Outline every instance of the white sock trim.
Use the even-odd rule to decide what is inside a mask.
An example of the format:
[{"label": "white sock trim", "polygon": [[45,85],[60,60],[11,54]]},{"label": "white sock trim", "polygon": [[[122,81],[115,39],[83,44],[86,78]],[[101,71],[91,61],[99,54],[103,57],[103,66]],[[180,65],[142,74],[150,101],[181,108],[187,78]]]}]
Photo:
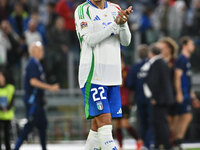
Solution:
[{"label": "white sock trim", "polygon": [[98,129],[98,133],[106,130],[109,131],[111,130],[112,132],[112,125],[106,125],[102,126],[102,127]]},{"label": "white sock trim", "polygon": [[85,150],[99,150],[100,148],[100,144],[98,138],[98,132],[91,130],[90,129],[88,136],[85,146]]},{"label": "white sock trim", "polygon": [[106,125],[98,129],[98,135],[101,146],[101,149],[104,150],[117,150],[116,145],[113,138],[112,133],[112,125]]}]

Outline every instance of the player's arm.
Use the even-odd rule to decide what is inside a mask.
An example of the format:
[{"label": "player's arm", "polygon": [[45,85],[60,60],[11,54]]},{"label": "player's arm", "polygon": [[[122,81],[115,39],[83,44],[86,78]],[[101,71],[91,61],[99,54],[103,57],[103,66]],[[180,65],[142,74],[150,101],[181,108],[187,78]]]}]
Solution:
[{"label": "player's arm", "polygon": [[50,84],[45,83],[41,81],[36,78],[31,78],[30,82],[31,86],[42,89],[51,91],[55,92],[59,90],[59,85],[57,84],[50,85]]},{"label": "player's arm", "polygon": [[93,47],[100,43],[104,40],[111,36],[113,34],[117,34],[119,31],[120,26],[116,23],[114,22],[112,23],[104,29],[100,31],[94,33],[92,30],[93,29],[93,25],[87,13],[84,14],[84,19],[80,18],[78,14],[78,7],[75,12],[75,14],[76,30],[80,33],[80,37],[84,39],[84,41],[86,41],[89,46]]},{"label": "player's arm", "polygon": [[200,108],[200,104],[199,100],[196,95],[194,91],[192,90],[191,89],[191,94],[192,104],[194,108]]},{"label": "player's arm", "polygon": [[91,46],[92,47],[93,47],[98,44],[102,42],[104,40],[111,36],[112,34],[116,34],[117,31],[119,27],[118,26],[116,23],[113,23],[107,27],[103,30],[95,33],[90,33],[83,36],[83,40],[84,38],[87,42],[87,44]]},{"label": "player's arm", "polygon": [[129,15],[133,12],[132,7],[131,5],[128,9],[124,10],[120,10],[116,19],[116,23],[120,25],[120,31],[119,35],[120,37],[120,41],[123,46],[128,46],[130,44],[131,40],[131,33],[129,28],[128,25],[127,21],[129,17]]},{"label": "player's arm", "polygon": [[128,26],[128,25],[127,21],[125,24],[121,25],[120,32],[119,36],[120,34],[120,43],[124,46],[128,46],[130,44],[131,40],[131,33]]},{"label": "player's arm", "polygon": [[40,73],[37,65],[33,63],[30,63],[26,70],[28,75],[30,78],[29,83],[30,81],[30,85],[36,88],[47,90],[56,92],[57,91],[59,90],[59,85],[57,84],[52,85],[45,83],[44,82],[39,80],[40,76]]},{"label": "player's arm", "polygon": [[175,83],[176,97],[177,102],[180,103],[183,101],[183,95],[181,85],[181,77],[183,73],[182,69],[177,68],[175,71]]}]

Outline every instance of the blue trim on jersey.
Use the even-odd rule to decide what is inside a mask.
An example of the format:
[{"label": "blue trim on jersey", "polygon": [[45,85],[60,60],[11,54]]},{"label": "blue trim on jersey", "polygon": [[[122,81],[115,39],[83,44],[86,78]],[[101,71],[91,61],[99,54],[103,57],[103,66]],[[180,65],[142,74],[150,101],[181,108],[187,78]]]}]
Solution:
[{"label": "blue trim on jersey", "polygon": [[[85,1],[87,2],[94,7],[98,9],[99,8],[95,5],[89,0]],[[105,7],[103,8],[107,8],[108,6],[107,1],[105,1]]]},{"label": "blue trim on jersey", "polygon": [[33,102],[35,102],[35,98],[37,93],[37,89],[34,89],[33,94],[31,94],[30,99],[29,97],[28,103],[31,104],[31,108],[30,108],[28,116],[29,116],[30,119],[31,115],[32,117],[34,113],[36,108],[36,104]]},{"label": "blue trim on jersey", "polygon": [[30,97],[28,101],[30,103],[28,104],[33,104],[37,93],[37,89],[34,89],[33,93]]}]

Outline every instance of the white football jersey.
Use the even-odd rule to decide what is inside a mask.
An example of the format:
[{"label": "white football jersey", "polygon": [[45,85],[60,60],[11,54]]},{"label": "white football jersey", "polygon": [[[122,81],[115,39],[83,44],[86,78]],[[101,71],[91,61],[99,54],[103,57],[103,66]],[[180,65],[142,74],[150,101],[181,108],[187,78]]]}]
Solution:
[{"label": "white football jersey", "polygon": [[[109,2],[105,2],[105,9],[99,9],[93,4],[88,0],[86,2],[78,6],[75,12],[75,18],[76,28],[77,34],[79,38],[81,49],[79,69],[79,82],[80,88],[83,88],[86,82],[90,82],[90,83],[108,86],[120,85],[122,83],[121,74],[121,60],[120,43],[120,39],[119,35],[120,31],[120,26],[115,23],[114,21],[120,9],[118,5]],[[99,33],[93,38],[99,38],[100,32],[105,30],[113,24],[113,32],[105,39],[94,45],[90,45],[85,37],[90,34]],[[128,28],[127,22],[125,27]]]}]

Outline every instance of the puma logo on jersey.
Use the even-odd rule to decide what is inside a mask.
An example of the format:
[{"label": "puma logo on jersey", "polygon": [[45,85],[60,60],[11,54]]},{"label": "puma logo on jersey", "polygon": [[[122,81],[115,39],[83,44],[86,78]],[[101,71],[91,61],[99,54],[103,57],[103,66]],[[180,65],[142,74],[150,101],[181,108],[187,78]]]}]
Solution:
[{"label": "puma logo on jersey", "polygon": [[94,21],[96,21],[101,20],[97,14],[96,17],[95,16]]},{"label": "puma logo on jersey", "polygon": [[117,113],[118,114],[122,114],[122,110],[121,107]]}]

